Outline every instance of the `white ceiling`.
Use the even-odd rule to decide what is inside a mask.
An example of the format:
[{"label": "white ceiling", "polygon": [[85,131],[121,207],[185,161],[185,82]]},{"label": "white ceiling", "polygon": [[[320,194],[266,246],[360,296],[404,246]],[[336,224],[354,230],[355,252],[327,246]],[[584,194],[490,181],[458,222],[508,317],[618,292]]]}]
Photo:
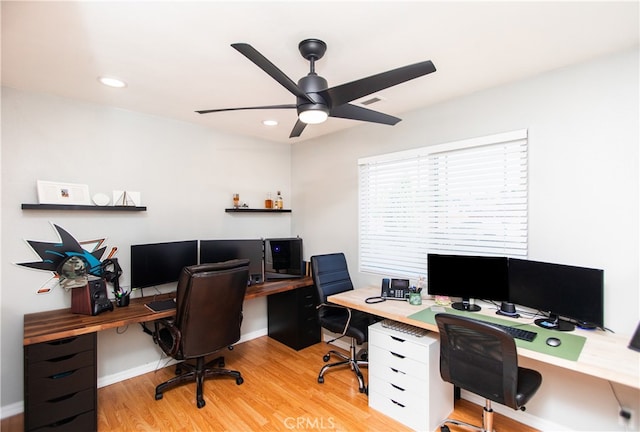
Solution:
[{"label": "white ceiling", "polygon": [[[236,42],[248,42],[296,82],[309,72],[308,62],[298,53],[298,43],[305,38],[320,38],[328,44],[327,53],[316,64],[316,71],[333,86],[419,61],[432,60],[438,71],[375,94],[384,100],[368,108],[401,117],[403,113],[483,89],[507,83],[610,53],[639,46],[639,1],[582,2],[384,1],[337,2],[333,1],[195,1],[164,1],[112,2],[80,1],[46,2],[2,0],[2,86],[52,94],[201,124],[218,130],[280,142],[296,142],[351,127],[386,128],[390,126],[333,118],[320,125],[308,125],[300,138],[287,138],[296,120],[296,110],[240,111],[200,115],[193,110],[203,109],[295,103],[295,97],[229,45]],[[114,75],[129,83],[125,89],[106,88],[97,82],[98,75]],[[279,126],[268,128],[260,123],[267,118],[279,120]]]}]

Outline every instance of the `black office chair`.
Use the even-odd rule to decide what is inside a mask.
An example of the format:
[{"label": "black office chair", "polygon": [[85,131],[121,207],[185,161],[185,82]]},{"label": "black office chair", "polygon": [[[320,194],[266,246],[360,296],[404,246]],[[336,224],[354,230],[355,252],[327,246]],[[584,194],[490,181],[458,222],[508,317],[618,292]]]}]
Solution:
[{"label": "black office chair", "polygon": [[232,350],[232,345],[240,339],[240,329],[243,317],[242,309],[249,273],[249,260],[243,259],[218,263],[197,265],[183,268],[178,283],[176,296],[176,317],[171,320],[164,319],[155,321],[154,340],[166,354],[178,360],[195,359],[195,364],[184,362],[178,364],[176,370],[177,376],[157,386],[155,392],[155,400],[162,399],[164,391],[189,382],[196,381],[196,400],[198,408],[202,408],[205,404],[203,397],[203,380],[212,376],[223,375],[234,377],[238,386],[244,382],[240,372],[224,369],[224,357],[218,357],[205,364],[205,357],[227,347]]},{"label": "black office chair", "polygon": [[449,432],[448,423],[465,426],[480,431],[493,432],[493,411],[491,405],[492,401],[505,405],[515,410],[525,410],[524,406],[537,391],[542,381],[542,375],[535,370],[519,367],[515,342],[512,336],[489,323],[450,314],[442,313],[435,316],[440,336],[440,371],[442,379],[456,386],[485,398],[485,406],[483,410],[483,422],[481,427],[453,419],[445,419],[441,425],[441,432]]},{"label": "black office chair", "polygon": [[370,315],[338,305],[327,303],[328,296],[354,289],[349,274],[346,259],[343,253],[335,253],[331,254],[311,256],[311,265],[312,277],[319,296],[318,317],[320,326],[330,331],[350,338],[350,355],[346,356],[342,352],[331,350],[322,358],[327,363],[332,355],[341,359],[341,361],[325,365],[321,368],[318,378],[318,383],[324,383],[324,374],[332,368],[343,366],[349,366],[355,373],[359,383],[359,391],[366,394],[368,390],[359,367],[369,365],[364,355],[359,360],[356,351],[357,345],[361,345],[367,341],[368,326],[375,321]]}]

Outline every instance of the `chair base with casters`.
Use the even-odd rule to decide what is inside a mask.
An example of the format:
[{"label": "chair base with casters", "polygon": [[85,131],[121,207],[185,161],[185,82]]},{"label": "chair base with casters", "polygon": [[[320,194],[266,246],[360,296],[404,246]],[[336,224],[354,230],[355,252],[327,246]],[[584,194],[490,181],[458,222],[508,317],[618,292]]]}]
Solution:
[{"label": "chair base with casters", "polygon": [[481,432],[494,432],[493,425],[493,418],[494,412],[491,406],[491,401],[486,399],[486,403],[483,409],[482,423],[483,422],[482,426],[478,426],[458,420],[448,418],[442,421],[440,428],[440,432],[450,432],[449,427],[445,424],[449,423],[458,426],[462,426],[474,430]]},{"label": "chair base with casters", "polygon": [[368,394],[368,390],[362,373],[359,366],[368,366],[368,360],[358,360],[356,352],[356,339],[351,337],[350,355],[348,356],[339,351],[331,350],[323,356],[323,361],[328,362],[332,355],[343,360],[325,365],[321,368],[317,381],[321,384],[324,383],[324,374],[330,369],[336,367],[349,366],[356,376],[358,380],[360,393]]},{"label": "chair base with casters", "polygon": [[155,399],[159,400],[163,398],[163,392],[176,387],[187,383],[196,382],[196,403],[198,408],[204,407],[206,403],[203,397],[203,387],[205,379],[216,376],[229,376],[235,378],[237,385],[241,385],[244,381],[239,371],[224,369],[225,364],[224,357],[220,356],[204,364],[205,357],[197,357],[195,365],[185,362],[179,363],[176,367],[176,374],[177,376],[157,386],[155,392]]}]

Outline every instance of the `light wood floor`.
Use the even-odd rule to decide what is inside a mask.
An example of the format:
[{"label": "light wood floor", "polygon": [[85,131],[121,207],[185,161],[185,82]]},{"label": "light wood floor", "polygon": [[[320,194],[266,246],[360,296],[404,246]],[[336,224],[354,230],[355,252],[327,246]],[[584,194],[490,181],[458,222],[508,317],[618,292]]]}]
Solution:
[{"label": "light wood floor", "polygon": [[[166,368],[98,389],[98,431],[190,431],[319,430],[352,431],[410,431],[407,427],[368,407],[367,396],[358,392],[357,381],[353,373],[345,369],[328,372],[324,384],[317,384],[317,373],[323,364],[322,357],[327,350],[326,344],[321,343],[297,352],[266,336],[237,345],[232,351],[224,351],[226,367],[241,371],[245,382],[238,386],[232,378],[223,378],[204,381],[205,408],[197,409],[195,402],[195,384],[190,384],[167,391],[161,401],[154,400],[154,390],[156,385],[174,376],[174,366]],[[482,408],[466,401],[458,401],[452,417],[475,424],[480,420]],[[494,427],[497,431],[532,432],[536,430],[496,414]],[[1,431],[23,431],[23,416],[19,415],[1,421]],[[452,426],[450,431],[455,432],[466,430]]]}]

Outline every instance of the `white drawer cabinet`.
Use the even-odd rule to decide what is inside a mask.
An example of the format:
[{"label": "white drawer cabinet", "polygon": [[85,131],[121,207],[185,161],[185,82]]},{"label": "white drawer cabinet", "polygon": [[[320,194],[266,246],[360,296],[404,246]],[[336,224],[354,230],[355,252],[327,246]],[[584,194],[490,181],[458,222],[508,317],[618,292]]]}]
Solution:
[{"label": "white drawer cabinet", "polygon": [[431,333],[418,337],[383,327],[380,322],[369,327],[368,351],[369,361],[369,406],[418,431],[433,431],[437,429],[440,421],[446,418],[453,410],[453,386],[441,379],[439,371],[439,339],[437,333]]}]

